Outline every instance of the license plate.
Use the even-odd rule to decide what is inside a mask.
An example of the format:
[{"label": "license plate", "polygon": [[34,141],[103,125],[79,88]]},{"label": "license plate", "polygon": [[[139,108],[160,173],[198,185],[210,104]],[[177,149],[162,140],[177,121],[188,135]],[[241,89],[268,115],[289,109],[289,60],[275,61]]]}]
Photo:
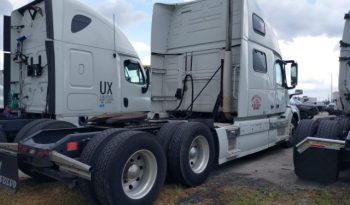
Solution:
[{"label": "license plate", "polygon": [[17,159],[17,154],[9,152],[6,152],[0,151],[0,187],[6,188],[7,189],[13,192],[15,192],[18,190],[19,184],[18,168]]}]

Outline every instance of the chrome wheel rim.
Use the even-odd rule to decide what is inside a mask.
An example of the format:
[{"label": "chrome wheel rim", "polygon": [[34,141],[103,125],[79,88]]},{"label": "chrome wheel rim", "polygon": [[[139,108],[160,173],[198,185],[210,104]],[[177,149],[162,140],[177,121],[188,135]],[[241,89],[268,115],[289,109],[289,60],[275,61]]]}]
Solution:
[{"label": "chrome wheel rim", "polygon": [[203,172],[206,169],[209,162],[210,153],[209,144],[207,140],[204,136],[200,135],[195,138],[192,142],[189,151],[188,155],[190,168],[194,173],[199,174]]},{"label": "chrome wheel rim", "polygon": [[122,177],[122,185],[124,192],[129,198],[134,199],[140,199],[146,196],[151,190],[155,183],[157,177],[157,173],[158,167],[156,158],[153,153],[147,150],[142,150],[136,152],[129,158],[124,167]]}]

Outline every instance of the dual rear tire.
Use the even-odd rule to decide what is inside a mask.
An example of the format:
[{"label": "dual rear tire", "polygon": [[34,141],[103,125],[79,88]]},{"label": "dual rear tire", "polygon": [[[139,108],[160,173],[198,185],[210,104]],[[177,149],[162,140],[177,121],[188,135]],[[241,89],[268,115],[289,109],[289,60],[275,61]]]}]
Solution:
[{"label": "dual rear tire", "polygon": [[162,148],[153,135],[145,132],[129,131],[121,129],[105,130],[93,138],[88,144],[84,150],[82,156],[82,161],[93,166],[92,175],[92,180],[88,181],[80,180],[79,185],[80,189],[84,195],[89,195],[91,200],[95,203],[104,205],[113,204],[120,205],[145,204],[152,204],[158,195],[165,180],[166,170],[166,160],[164,152]]},{"label": "dual rear tire", "polygon": [[[187,123],[171,123],[164,125],[157,135],[160,141],[166,141],[164,149],[166,150],[168,163],[168,174],[170,179],[185,186],[190,187],[198,186],[206,181],[214,165],[215,147],[214,139],[211,130],[204,124],[197,122],[189,122]],[[162,140],[162,138],[166,138],[166,140]],[[164,130],[168,130],[165,133]]]}]

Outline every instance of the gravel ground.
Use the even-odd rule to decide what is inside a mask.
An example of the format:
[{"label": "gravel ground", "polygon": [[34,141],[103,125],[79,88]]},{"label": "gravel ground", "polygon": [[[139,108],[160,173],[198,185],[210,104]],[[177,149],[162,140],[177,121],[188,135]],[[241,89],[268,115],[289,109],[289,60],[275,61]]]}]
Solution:
[{"label": "gravel ground", "polygon": [[321,188],[325,187],[337,189],[342,189],[345,187],[349,187],[350,177],[350,171],[341,171],[338,182],[328,185],[324,185],[317,183],[301,180],[294,174],[293,157],[293,149],[285,149],[278,147],[270,149],[226,164],[222,166],[218,167],[213,171],[212,176],[209,181],[210,183],[223,180],[225,181],[229,180],[234,181],[245,179],[249,181],[261,181],[275,185],[292,192],[296,190]]},{"label": "gravel ground", "polygon": [[[155,205],[191,205],[195,204],[204,205],[218,205],[269,204],[297,205],[326,204],[350,204],[350,198],[347,193],[350,191],[350,172],[341,172],[340,178],[337,183],[326,185],[305,181],[298,179],[294,173],[293,162],[292,149],[285,149],[277,147],[240,159],[231,162],[215,168],[212,172],[207,182],[199,187],[188,189],[175,184],[168,183],[167,182]],[[43,202],[40,198],[42,193],[47,191],[46,196],[58,196],[69,201],[79,200],[73,204],[82,205],[87,203],[84,198],[76,191],[69,190],[60,183],[55,183],[51,185],[37,185],[25,175],[20,172],[20,177],[23,181],[24,185],[11,205],[55,204],[50,198]],[[29,197],[34,198],[39,198],[40,200],[34,203],[27,203]],[[71,202],[62,201],[56,204],[65,205],[71,204]]]}]

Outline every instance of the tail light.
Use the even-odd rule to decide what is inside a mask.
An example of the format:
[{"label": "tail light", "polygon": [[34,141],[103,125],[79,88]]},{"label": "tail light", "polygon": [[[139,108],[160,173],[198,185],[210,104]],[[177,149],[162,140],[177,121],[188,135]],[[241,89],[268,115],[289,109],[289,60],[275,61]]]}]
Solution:
[{"label": "tail light", "polygon": [[78,151],[79,149],[79,143],[75,141],[71,141],[73,142],[70,142],[66,144],[66,148],[67,152],[69,152]]}]

